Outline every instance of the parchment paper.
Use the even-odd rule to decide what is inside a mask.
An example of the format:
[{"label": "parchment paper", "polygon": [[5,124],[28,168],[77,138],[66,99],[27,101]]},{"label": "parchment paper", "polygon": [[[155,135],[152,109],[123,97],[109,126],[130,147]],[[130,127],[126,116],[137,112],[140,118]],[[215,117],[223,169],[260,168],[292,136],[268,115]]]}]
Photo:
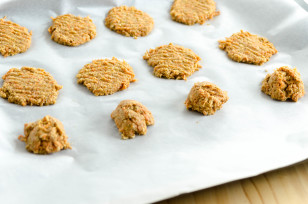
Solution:
[{"label": "parchment paper", "polygon": [[[266,75],[281,66],[297,67],[302,76],[307,92],[308,76],[307,63],[308,51],[308,16],[305,10],[293,0],[217,0],[217,7],[221,14],[203,25],[188,26],[172,21],[169,14],[172,0],[125,0],[96,0],[81,1],[63,0],[59,1],[43,0],[1,0],[0,5],[0,15],[33,31],[32,45],[27,52],[6,58],[0,57],[0,76],[4,75],[12,67],[29,66],[43,68],[52,74],[59,84],[63,86],[55,105],[43,107],[23,107],[0,99],[0,203],[45,203],[89,203],[93,204],[110,203],[147,203],[246,177],[295,163],[308,158],[308,95],[304,96],[297,103],[275,101],[260,91],[262,81]],[[114,56],[127,61],[134,69],[138,81],[131,84],[129,88],[109,96],[96,97],[83,86],[77,84],[75,76],[82,67],[94,59],[109,58]],[[161,79],[153,76],[152,69],[142,58],[146,50],[169,43],[169,41],[191,49],[201,57],[202,68],[185,81]],[[49,155],[35,155],[25,151],[25,144],[17,140],[18,135],[23,134],[23,124],[35,121],[46,115],[51,115],[62,121],[73,149]],[[218,41],[242,29],[266,37],[274,44],[279,52],[262,66],[249,65],[233,62],[227,57],[226,53],[218,48]],[[53,42],[47,30],[51,23],[50,16],[58,16],[67,13],[91,17],[97,28],[97,37],[91,41],[78,47],[67,47]],[[155,118],[155,125],[148,128],[147,135],[126,141],[120,139],[120,135],[110,115],[120,101],[126,99],[134,99],[141,102],[151,110]],[[110,8],[120,5],[134,6],[146,12],[155,19],[155,28],[148,36],[135,39],[122,36],[106,28],[103,23],[105,17]],[[230,99],[215,115],[207,117],[195,112],[187,111],[184,102],[191,87],[197,81],[210,81],[227,91]]]}]

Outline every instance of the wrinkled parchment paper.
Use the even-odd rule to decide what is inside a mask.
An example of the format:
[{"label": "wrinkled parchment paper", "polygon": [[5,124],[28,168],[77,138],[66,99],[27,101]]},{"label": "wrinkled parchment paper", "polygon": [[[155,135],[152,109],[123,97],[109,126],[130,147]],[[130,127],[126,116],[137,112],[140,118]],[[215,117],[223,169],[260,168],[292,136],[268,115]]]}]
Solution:
[{"label": "wrinkled parchment paper", "polygon": [[[266,74],[281,66],[297,67],[302,76],[307,92],[308,76],[308,14],[296,1],[286,0],[217,0],[217,7],[221,14],[203,25],[188,26],[172,21],[169,14],[172,0],[125,0],[95,0],[83,1],[63,0],[59,1],[43,0],[1,0],[0,5],[0,14],[8,19],[26,27],[33,32],[32,45],[27,52],[6,58],[0,57],[0,76],[4,75],[12,67],[29,66],[43,68],[52,74],[59,84],[63,86],[55,105],[43,107],[24,107],[10,103],[0,98],[0,195],[1,203],[45,203],[89,203],[93,204],[110,203],[147,203],[246,177],[295,163],[308,158],[308,95],[304,96],[297,103],[275,101],[260,91],[261,83]],[[114,57],[127,60],[134,70],[138,81],[131,84],[129,88],[109,96],[96,97],[83,86],[77,84],[75,76],[82,67],[94,59]],[[185,81],[161,79],[153,76],[152,70],[142,58],[146,50],[169,43],[169,41],[191,49],[201,57],[202,68]],[[49,155],[35,155],[25,151],[25,144],[17,140],[18,135],[23,134],[24,123],[36,121],[46,115],[52,115],[63,122],[73,149]],[[233,62],[218,47],[218,41],[242,29],[266,37],[274,44],[279,52],[262,66],[249,65]],[[67,13],[84,16],[90,15],[97,27],[97,37],[91,41],[78,47],[67,47],[53,42],[47,30],[51,23],[50,17]],[[110,115],[120,101],[126,99],[136,99],[152,110],[156,123],[149,128],[146,136],[137,136],[134,140],[123,141]],[[155,19],[155,29],[147,36],[136,39],[125,37],[109,30],[104,26],[103,21],[109,9],[120,5],[134,6],[146,12]],[[214,116],[206,116],[186,110],[184,102],[191,87],[197,81],[210,81],[227,91],[230,99]]]}]

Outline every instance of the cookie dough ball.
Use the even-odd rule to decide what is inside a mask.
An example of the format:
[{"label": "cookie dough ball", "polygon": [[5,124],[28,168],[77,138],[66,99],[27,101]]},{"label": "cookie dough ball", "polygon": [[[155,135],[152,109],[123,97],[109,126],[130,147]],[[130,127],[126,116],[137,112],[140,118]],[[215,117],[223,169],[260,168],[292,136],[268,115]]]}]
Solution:
[{"label": "cookie dough ball", "polygon": [[134,7],[121,6],[119,7],[115,7],[110,10],[105,20],[105,25],[110,29],[118,33],[128,37],[130,36],[135,38],[148,35],[151,31],[153,29],[154,23],[153,19],[146,13],[142,11],[138,10]]},{"label": "cookie dough ball", "polygon": [[277,53],[277,51],[272,43],[267,40],[266,38],[257,36],[252,34],[248,32],[245,32],[241,30],[241,32],[233,34],[232,36],[228,38],[224,41],[224,40],[219,41],[219,48],[226,51],[229,57],[233,60],[237,62],[249,63],[250,64],[261,65],[269,60],[271,56]]},{"label": "cookie dough ball", "polygon": [[296,68],[292,69],[286,66],[284,66],[277,69],[271,74],[267,74],[267,75],[263,81],[261,90],[266,94],[270,96],[274,99],[282,101],[285,101],[289,99],[296,102],[300,98],[305,95],[304,84],[300,77],[300,73],[298,72]]},{"label": "cookie dough ball", "polygon": [[204,24],[204,22],[220,14],[216,10],[216,3],[212,0],[174,0],[174,2],[171,9],[170,14],[173,20],[184,24],[191,25],[198,23],[200,24]]},{"label": "cookie dough ball", "polygon": [[1,19],[0,20],[0,52],[4,57],[11,56],[15,55],[16,54],[25,52],[29,48],[31,44],[31,40],[32,32],[29,32],[28,29],[10,21],[5,21],[5,17]]},{"label": "cookie dough ball", "polygon": [[154,123],[154,119],[151,112],[143,105],[140,103],[134,100],[124,100],[120,102],[120,103],[114,111],[112,112],[111,117],[115,122],[119,130],[122,134],[122,139],[131,139],[135,137],[135,134],[143,135],[146,134],[147,130],[147,126],[155,124]]},{"label": "cookie dough ball", "polygon": [[24,136],[20,135],[18,139],[26,143],[26,149],[30,152],[37,154],[48,154],[52,153],[57,152],[63,149],[71,149],[70,145],[67,141],[67,136],[64,129],[63,124],[57,119],[50,116],[45,116],[44,118],[35,122],[31,123],[25,124],[24,129]]},{"label": "cookie dough ball", "polygon": [[48,30],[51,35],[51,39],[60,44],[68,46],[77,46],[85,43],[95,38],[96,34],[96,27],[95,25],[89,17],[85,17],[75,16],[71,14],[64,14],[66,15],[57,16],[56,18],[52,18],[53,24]]},{"label": "cookie dough ball", "polygon": [[174,79],[183,79],[185,80],[202,66],[198,62],[202,59],[191,50],[178,45],[174,45],[171,43],[168,45],[164,45],[147,51],[143,57],[143,59],[147,61],[149,65],[154,68],[154,75],[161,78]]},{"label": "cookie dough ball", "polygon": [[185,102],[186,108],[189,109],[202,113],[205,115],[213,115],[216,111],[221,109],[223,104],[227,102],[229,98],[228,99],[227,93],[226,91],[222,91],[219,87],[212,83],[208,82],[197,82],[199,83],[195,83],[190,92]]}]

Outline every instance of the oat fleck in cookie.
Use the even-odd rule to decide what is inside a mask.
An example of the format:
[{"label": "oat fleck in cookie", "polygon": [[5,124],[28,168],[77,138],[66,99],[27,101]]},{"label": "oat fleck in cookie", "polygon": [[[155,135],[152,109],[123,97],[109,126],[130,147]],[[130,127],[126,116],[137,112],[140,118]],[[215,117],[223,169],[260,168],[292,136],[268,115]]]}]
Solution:
[{"label": "oat fleck in cookie", "polygon": [[214,17],[215,16],[219,15],[219,13],[216,9],[216,3],[212,0],[174,0],[174,2],[171,9],[170,14],[173,20],[184,24],[191,25],[198,23],[200,24],[204,24],[204,22]]},{"label": "oat fleck in cookie", "polygon": [[252,34],[248,32],[241,31],[239,33],[235,33],[230,37],[223,40],[219,41],[219,48],[226,51],[229,57],[236,62],[240,62],[253,64],[260,65],[268,61],[271,56],[277,53],[277,51],[272,43],[269,42],[266,38],[257,36]]},{"label": "oat fleck in cookie", "polygon": [[60,85],[58,85],[54,78],[49,73],[42,69],[38,68],[26,67],[22,67],[21,69],[15,68],[10,69],[2,78],[4,79],[3,85],[0,89],[0,96],[5,99],[8,99],[9,102],[18,104],[23,106],[30,105],[37,105],[39,106],[55,104],[59,91],[63,87]]},{"label": "oat fleck in cookie", "polygon": [[127,62],[118,60],[118,59],[114,57],[111,59],[105,59],[93,60],[91,63],[87,64],[81,69],[77,75],[78,83],[85,85],[94,95],[98,96],[105,95],[109,95],[121,90],[128,88],[130,83],[136,81],[133,69]]},{"label": "oat fleck in cookie", "polygon": [[135,134],[143,135],[146,134],[147,130],[147,126],[155,124],[154,123],[154,119],[151,112],[143,105],[141,103],[134,100],[124,100],[120,102],[120,103],[114,111],[112,112],[111,117],[115,122],[119,130],[122,134],[122,139],[131,139],[135,137]]},{"label": "oat fleck in cookie", "polygon": [[194,84],[194,85],[191,89],[189,94],[185,102],[186,108],[189,109],[202,113],[205,115],[213,115],[216,111],[221,109],[223,104],[227,102],[229,98],[228,99],[227,93],[226,91],[222,91],[219,87],[212,83],[208,82],[199,82]]},{"label": "oat fleck in cookie", "polygon": [[57,18],[52,18],[53,24],[48,30],[51,35],[51,39],[60,44],[70,46],[77,46],[85,43],[95,38],[96,34],[96,27],[95,25],[89,17],[85,17],[75,16],[71,14],[64,14],[66,15],[62,15],[55,17]]},{"label": "oat fleck in cookie", "polygon": [[1,19],[0,20],[0,52],[4,57],[11,56],[12,56],[16,54],[25,52],[30,46],[31,44],[31,38],[32,32],[29,32],[28,29],[10,21],[5,21],[5,17]]},{"label": "oat fleck in cookie", "polygon": [[153,29],[154,23],[153,19],[146,13],[142,11],[138,10],[134,7],[121,6],[119,7],[115,7],[110,10],[105,20],[105,25],[110,29],[120,34],[124,35],[128,37],[130,36],[135,38],[148,35],[151,31]]},{"label": "oat fleck in cookie", "polygon": [[66,134],[62,123],[57,119],[47,115],[42,119],[35,122],[29,123],[24,125],[24,136],[20,135],[18,139],[26,143],[26,149],[30,152],[37,154],[48,154],[52,153],[57,152],[64,149],[71,149],[71,147],[67,140],[68,138]]},{"label": "oat fleck in cookie", "polygon": [[296,68],[292,69],[286,66],[284,66],[277,69],[271,74],[267,74],[267,75],[263,81],[261,90],[266,94],[270,96],[274,99],[282,101],[285,101],[289,99],[296,102],[300,98],[305,95],[304,84],[299,73]]},{"label": "oat fleck in cookie", "polygon": [[148,64],[154,68],[154,75],[158,77],[170,79],[183,79],[185,80],[202,66],[198,62],[202,59],[191,50],[178,45],[173,45],[171,42],[169,45],[165,45],[155,48],[156,49],[151,49],[145,53],[143,59],[147,60]]}]

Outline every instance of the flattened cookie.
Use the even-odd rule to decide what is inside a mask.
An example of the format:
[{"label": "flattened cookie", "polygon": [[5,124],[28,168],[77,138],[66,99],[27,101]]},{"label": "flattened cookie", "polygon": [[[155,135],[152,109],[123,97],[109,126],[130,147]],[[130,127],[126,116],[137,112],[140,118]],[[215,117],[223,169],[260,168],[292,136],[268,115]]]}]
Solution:
[{"label": "flattened cookie", "polygon": [[192,75],[196,71],[200,69],[201,65],[197,63],[202,59],[191,50],[178,45],[174,45],[171,43],[168,45],[164,45],[147,51],[143,57],[143,59],[147,60],[148,64],[154,68],[154,76],[170,79],[182,79],[186,80],[188,76]]},{"label": "flattened cookie", "polygon": [[0,96],[3,98],[8,99],[9,102],[18,104],[23,106],[30,105],[39,105],[39,106],[55,104],[57,99],[58,93],[62,86],[58,85],[54,78],[47,72],[39,68],[25,67],[20,68],[22,69],[12,68],[2,77],[4,81],[3,85],[0,89]]},{"label": "flattened cookie", "polygon": [[128,37],[130,36],[135,38],[148,35],[151,31],[153,29],[154,23],[153,19],[146,13],[142,11],[138,10],[134,7],[121,6],[119,7],[115,7],[110,10],[105,20],[105,25],[110,29],[120,34],[124,35]]},{"label": "flattened cookie", "polygon": [[143,135],[146,134],[147,130],[147,126],[155,124],[154,123],[154,119],[151,112],[143,105],[141,103],[134,100],[124,100],[120,102],[120,103],[114,111],[112,112],[111,117],[115,122],[119,130],[122,134],[122,139],[131,139],[135,137],[135,134]]},{"label": "flattened cookie", "polygon": [[216,3],[212,0],[174,0],[174,2],[171,9],[170,14],[173,20],[184,24],[191,25],[198,23],[200,24],[204,24],[204,22],[214,17],[215,16],[219,15],[219,13],[216,9]]},{"label": "flattened cookie", "polygon": [[299,73],[296,68],[292,69],[286,66],[284,66],[277,69],[271,74],[267,74],[267,75],[263,81],[261,90],[266,94],[270,96],[274,99],[282,101],[285,101],[289,99],[296,102],[300,98],[305,95],[304,84]]},{"label": "flattened cookie", "polygon": [[4,57],[11,56],[15,55],[16,54],[25,52],[30,46],[31,44],[31,38],[32,32],[29,32],[28,29],[10,21],[5,21],[5,18],[1,18],[3,19],[0,19],[0,52]]},{"label": "flattened cookie", "polygon": [[248,32],[245,32],[241,30],[241,32],[233,34],[232,36],[228,38],[224,41],[219,41],[219,48],[226,51],[229,57],[230,58],[235,61],[240,62],[253,64],[260,65],[268,61],[271,56],[277,53],[277,51],[272,43],[269,42],[266,38],[257,36],[252,34]]},{"label": "flattened cookie", "polygon": [[20,135],[18,139],[26,143],[26,149],[30,152],[37,154],[48,154],[52,153],[57,152],[63,149],[71,149],[70,145],[67,141],[67,136],[64,129],[63,124],[57,119],[47,115],[42,119],[35,122],[29,123],[24,125],[24,136]]},{"label": "flattened cookie", "polygon": [[226,91],[222,91],[219,87],[212,83],[208,82],[197,82],[199,83],[195,83],[190,92],[185,102],[186,108],[189,109],[202,113],[205,115],[213,115],[216,111],[221,109],[223,104],[227,102],[228,100],[227,92]]},{"label": "flattened cookie", "polygon": [[85,85],[93,94],[97,96],[104,95],[109,95],[121,90],[128,88],[130,83],[136,81],[133,69],[127,62],[118,60],[118,59],[114,57],[111,59],[105,59],[93,60],[92,63],[87,64],[81,69],[77,75],[78,83]]},{"label": "flattened cookie", "polygon": [[55,17],[57,18],[52,18],[53,24],[48,30],[51,35],[51,39],[60,44],[70,46],[77,46],[85,43],[95,38],[96,34],[96,27],[95,25],[89,17],[85,17],[75,16],[71,14],[64,14],[66,15],[62,15]]}]

